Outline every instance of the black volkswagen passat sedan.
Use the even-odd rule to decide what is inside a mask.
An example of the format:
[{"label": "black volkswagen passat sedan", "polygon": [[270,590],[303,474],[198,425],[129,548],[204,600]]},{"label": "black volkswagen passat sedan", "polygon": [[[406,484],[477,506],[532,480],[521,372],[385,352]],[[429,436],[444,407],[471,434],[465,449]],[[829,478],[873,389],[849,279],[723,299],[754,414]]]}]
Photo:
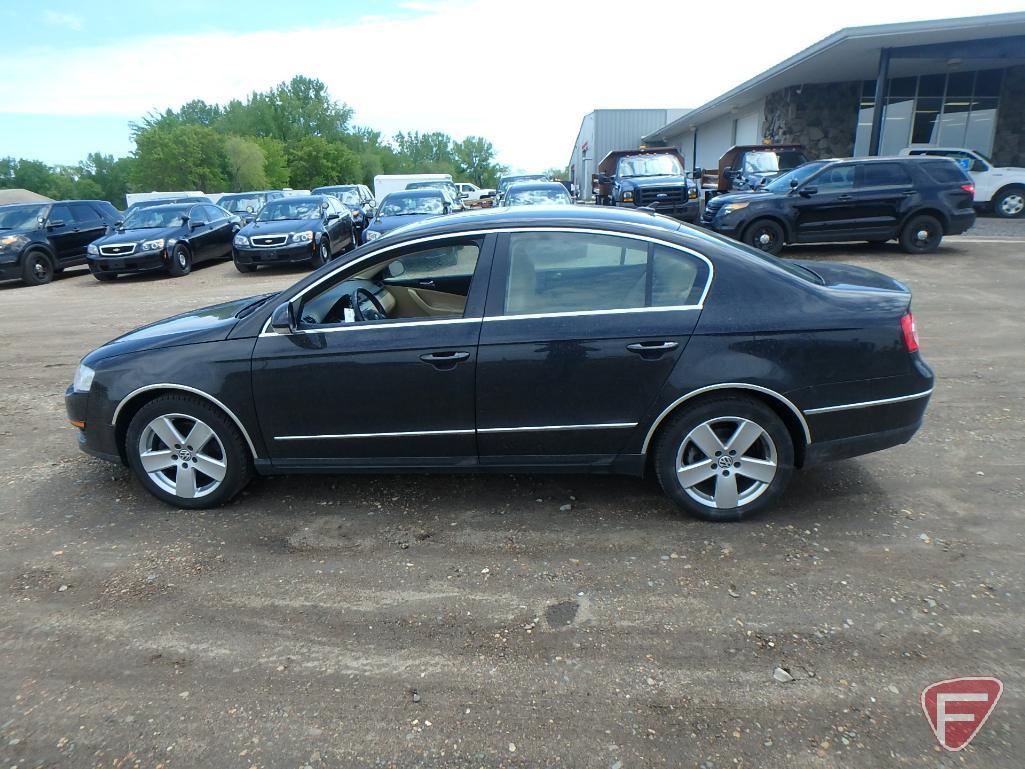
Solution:
[{"label": "black volkswagen passat sedan", "polygon": [[237,494],[255,473],[449,471],[656,473],[666,493],[686,512],[711,520],[736,520],[767,507],[781,495],[794,469],[906,443],[919,428],[933,387],[933,374],[919,354],[908,288],[883,274],[843,264],[788,262],[660,216],[624,209],[518,207],[435,218],[404,228],[320,269],[280,293],[243,299],[166,319],[121,337],[85,356],[65,400],[85,452],[130,466],[148,490],[173,506],[196,508],[219,504]]},{"label": "black volkswagen passat sedan", "polygon": [[109,281],[121,274],[163,271],[174,277],[186,276],[197,262],[230,257],[232,239],[242,223],[239,218],[214,204],[176,204],[137,208],[128,215],[112,234],[94,241],[88,246],[87,255],[90,272],[100,281]]},{"label": "black volkswagen passat sedan", "polygon": [[348,209],[333,197],[326,195],[291,196],[268,201],[253,222],[245,226],[234,238],[233,261],[239,272],[253,272],[261,265],[307,263],[318,268],[336,256],[357,246],[354,224]]}]

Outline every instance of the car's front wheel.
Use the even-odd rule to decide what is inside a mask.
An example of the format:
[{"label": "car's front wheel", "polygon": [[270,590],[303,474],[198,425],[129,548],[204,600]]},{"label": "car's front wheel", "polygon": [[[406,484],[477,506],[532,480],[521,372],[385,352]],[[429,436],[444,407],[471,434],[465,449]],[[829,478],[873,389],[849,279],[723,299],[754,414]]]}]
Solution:
[{"label": "car's front wheel", "polygon": [[126,434],[126,454],[132,470],[149,492],[166,503],[183,508],[204,508],[217,506],[229,500],[247,484],[252,474],[251,460],[242,433],[219,409],[199,398],[187,395],[169,395],[159,397],[144,405],[132,419]]},{"label": "car's front wheel", "polygon": [[778,255],[784,246],[785,240],[785,233],[782,226],[776,221],[769,219],[761,219],[754,222],[744,231],[743,241],[753,247],[774,255]]},{"label": "car's front wheel", "polygon": [[239,272],[244,273],[251,273],[257,271],[257,266],[252,264],[244,264],[233,258],[234,265]]},{"label": "car's front wheel", "polygon": [[1025,215],[1025,188],[1017,187],[1012,187],[999,193],[993,201],[993,211],[998,217],[1005,218],[1020,218]]},{"label": "car's front wheel", "polygon": [[192,257],[187,247],[183,244],[179,243],[175,247],[171,255],[171,259],[168,268],[168,273],[173,277],[182,277],[189,274],[192,268]]},{"label": "car's front wheel", "polygon": [[101,282],[107,282],[115,280],[117,277],[117,273],[109,272],[105,272],[90,266],[90,273],[95,279]]},{"label": "car's front wheel", "polygon": [[321,241],[316,253],[311,262],[314,269],[321,267],[329,261],[331,256],[331,251],[328,239],[327,239],[326,235]]},{"label": "car's front wheel", "polygon": [[785,425],[769,407],[757,401],[738,397],[723,397],[697,404],[676,415],[662,430],[656,443],[654,461],[657,476],[666,494],[679,506],[691,515],[710,521],[738,521],[771,506],[783,492],[793,472],[794,460],[793,442]]},{"label": "car's front wheel", "polygon": [[934,252],[940,245],[943,235],[943,229],[941,224],[935,217],[927,215],[921,215],[910,218],[901,229],[900,240],[900,246],[906,253],[921,254]]},{"label": "car's front wheel", "polygon": [[49,256],[41,251],[31,251],[25,255],[22,267],[22,281],[29,285],[42,285],[52,281],[54,274],[54,265]]}]

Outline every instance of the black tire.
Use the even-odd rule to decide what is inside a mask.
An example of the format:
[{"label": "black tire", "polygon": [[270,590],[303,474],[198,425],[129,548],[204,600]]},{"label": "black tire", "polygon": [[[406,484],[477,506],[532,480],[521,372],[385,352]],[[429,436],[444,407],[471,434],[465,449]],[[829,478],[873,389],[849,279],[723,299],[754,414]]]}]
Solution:
[{"label": "black tire", "polygon": [[233,258],[232,260],[235,267],[239,272],[244,273],[252,273],[257,270],[257,266],[252,264],[244,264]]},{"label": "black tire", "polygon": [[25,284],[35,286],[47,284],[53,280],[55,266],[48,254],[39,250],[33,250],[24,255],[22,267],[22,280]]},{"label": "black tire", "polygon": [[928,215],[919,215],[910,217],[901,229],[899,241],[901,249],[907,253],[914,254],[920,254],[931,253],[937,250],[942,240],[943,234],[942,224],[935,217]]},{"label": "black tire", "polygon": [[748,245],[773,255],[778,255],[785,244],[785,231],[779,223],[771,219],[759,219],[751,223],[745,230],[742,240]]},{"label": "black tire", "polygon": [[[785,490],[794,470],[794,446],[789,431],[776,413],[760,401],[737,396],[725,396],[696,403],[675,415],[661,428],[654,447],[654,467],[661,486],[669,498],[688,514],[704,520],[716,522],[738,521],[756,514],[771,506]],[[743,446],[739,453],[729,454],[731,436],[744,422],[761,429],[748,448]],[[693,435],[707,435],[702,428],[708,428],[716,438],[708,452],[702,451],[694,441]],[[678,459],[683,467],[694,468],[693,483],[685,487],[682,474],[678,470]],[[735,506],[716,507],[715,497],[737,502]],[[756,469],[760,477],[759,481],[744,474]],[[710,449],[722,444],[722,457]]]},{"label": "black tire", "polygon": [[[200,509],[218,506],[230,500],[247,485],[253,474],[251,455],[243,436],[235,424],[217,407],[196,396],[175,394],[158,397],[141,408],[131,420],[125,438],[125,452],[131,469],[147,491],[165,503],[179,508]],[[140,445],[145,438],[151,451],[165,445],[170,456],[182,457],[174,453],[185,448],[190,458],[184,463],[191,468],[192,486],[198,494],[192,497],[178,496],[170,486],[177,488],[177,480],[180,470],[177,457],[170,466],[154,473],[163,479],[158,482],[143,465]],[[179,444],[170,447],[146,428],[161,417],[169,417],[181,436],[188,437],[189,420],[202,422],[211,430],[213,437],[198,446]],[[204,476],[201,470],[210,457],[223,462],[223,476],[215,487],[204,492],[203,483],[217,480],[212,476]]]},{"label": "black tire", "polygon": [[118,273],[104,272],[90,267],[90,272],[95,279],[101,282],[109,282],[114,280],[118,277]]},{"label": "black tire", "polygon": [[321,267],[331,259],[331,252],[329,240],[326,236],[322,237],[315,254],[311,260],[311,264],[314,269]]},{"label": "black tire", "polygon": [[178,243],[172,251],[170,262],[167,269],[168,273],[173,277],[182,277],[187,275],[191,272],[192,266],[192,254],[184,244]]},{"label": "black tire", "polygon": [[1004,218],[1020,218],[1025,216],[1025,188],[1019,187],[1011,187],[1000,191],[992,201],[993,212],[997,217]]}]

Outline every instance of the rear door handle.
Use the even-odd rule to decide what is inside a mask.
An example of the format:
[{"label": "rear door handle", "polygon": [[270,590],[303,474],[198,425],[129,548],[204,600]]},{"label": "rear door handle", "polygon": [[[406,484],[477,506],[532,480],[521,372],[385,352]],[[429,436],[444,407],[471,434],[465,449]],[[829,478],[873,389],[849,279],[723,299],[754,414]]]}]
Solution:
[{"label": "rear door handle", "polygon": [[433,365],[439,368],[450,368],[459,362],[467,360],[470,356],[470,353],[465,351],[441,351],[420,355],[420,360]]},{"label": "rear door handle", "polygon": [[853,200],[853,196],[845,194],[840,195],[835,199],[839,202],[848,202]]},{"label": "rear door handle", "polygon": [[678,343],[674,341],[650,341],[646,342],[628,344],[625,348],[629,351],[643,355],[653,353],[657,354],[672,350],[678,347]]}]

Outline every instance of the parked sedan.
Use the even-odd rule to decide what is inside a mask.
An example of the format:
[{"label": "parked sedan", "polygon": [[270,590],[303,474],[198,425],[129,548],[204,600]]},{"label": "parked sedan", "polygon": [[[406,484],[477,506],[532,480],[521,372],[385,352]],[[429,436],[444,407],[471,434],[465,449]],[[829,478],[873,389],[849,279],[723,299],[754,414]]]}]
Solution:
[{"label": "parked sedan", "polygon": [[933,374],[920,355],[908,288],[881,273],[842,264],[788,262],[659,216],[625,209],[514,207],[422,221],[364,247],[354,259],[327,265],[279,293],[234,301],[171,318],[118,338],[85,356],[66,395],[67,411],[86,453],[129,465],[148,492],[177,507],[202,508],[230,500],[257,474],[388,471],[611,472],[641,475],[652,467],[667,495],[686,512],[711,520],[739,520],[776,502],[797,467],[864,454],[907,442],[920,426],[933,386]]},{"label": "parked sedan", "polygon": [[19,279],[27,285],[41,285],[50,282],[55,274],[68,267],[85,263],[88,243],[109,232],[122,216],[108,201],[69,200],[42,204],[17,204],[0,206],[0,279]]},{"label": "parked sedan", "polygon": [[254,218],[268,201],[284,197],[284,193],[280,191],[270,190],[266,191],[255,191],[229,194],[221,196],[218,200],[218,205],[233,214],[237,215],[245,221]]},{"label": "parked sedan", "polygon": [[367,186],[359,184],[350,184],[319,187],[313,190],[311,194],[321,194],[333,196],[348,209],[358,232],[362,232],[373,218],[376,208],[376,203]]},{"label": "parked sedan", "polygon": [[463,199],[456,184],[449,180],[425,180],[408,183],[405,190],[430,189],[439,189],[444,191],[449,197],[451,212],[459,212],[465,210],[462,200]]},{"label": "parked sedan", "polygon": [[189,274],[194,264],[207,260],[230,258],[232,238],[241,225],[240,219],[214,204],[201,204],[173,204],[138,208],[131,212],[112,234],[96,240],[88,246],[88,262],[90,271],[97,280],[110,281],[122,274],[163,271],[175,278]]},{"label": "parked sedan", "polygon": [[380,203],[375,217],[364,233],[364,242],[371,242],[399,227],[452,212],[452,202],[446,191],[436,188],[420,189],[389,193]]},{"label": "parked sedan", "polygon": [[510,185],[507,189],[501,205],[505,207],[523,205],[572,205],[573,201],[564,185],[559,182],[522,182]]},{"label": "parked sedan", "polygon": [[331,195],[310,195],[285,197],[268,202],[261,210],[255,221],[247,225],[234,237],[233,260],[239,272],[252,272],[262,265],[306,263],[318,268],[338,255],[357,246],[354,224],[347,208]]}]

